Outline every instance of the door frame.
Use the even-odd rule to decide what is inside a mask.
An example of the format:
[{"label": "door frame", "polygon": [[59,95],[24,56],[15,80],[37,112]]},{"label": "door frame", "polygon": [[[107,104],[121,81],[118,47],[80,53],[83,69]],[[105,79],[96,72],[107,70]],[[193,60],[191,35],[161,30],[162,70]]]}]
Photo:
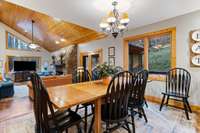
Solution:
[{"label": "door frame", "polygon": [[88,71],[91,72],[92,70],[92,57],[91,59],[92,55],[100,54],[99,55],[99,63],[103,63],[103,49],[101,48],[99,49],[97,49],[93,51],[80,52],[79,61],[81,68],[83,65],[83,56],[88,56]]}]

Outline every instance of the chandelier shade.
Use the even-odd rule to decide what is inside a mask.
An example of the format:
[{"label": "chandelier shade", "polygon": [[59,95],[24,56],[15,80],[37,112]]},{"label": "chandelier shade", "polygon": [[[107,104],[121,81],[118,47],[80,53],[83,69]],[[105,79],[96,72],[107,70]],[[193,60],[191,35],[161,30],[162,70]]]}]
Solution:
[{"label": "chandelier shade", "polygon": [[37,49],[39,46],[37,44],[31,43],[30,42],[29,47],[32,49]]},{"label": "chandelier shade", "polygon": [[101,23],[99,25],[102,31],[108,34],[113,34],[111,35],[115,38],[120,34],[121,34],[128,29],[128,24],[130,20],[128,14],[129,13],[123,12],[125,13],[120,13],[116,7],[118,4],[118,2],[117,1],[113,1],[112,6],[113,4],[113,10],[109,12],[107,16],[106,17],[102,19]]}]

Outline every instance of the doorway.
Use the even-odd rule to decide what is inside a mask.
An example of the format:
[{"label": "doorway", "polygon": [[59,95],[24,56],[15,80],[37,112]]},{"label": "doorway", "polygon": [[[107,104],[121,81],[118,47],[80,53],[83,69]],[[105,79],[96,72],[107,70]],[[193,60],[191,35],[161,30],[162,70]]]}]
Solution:
[{"label": "doorway", "polygon": [[85,68],[91,73],[94,68],[95,68],[97,64],[99,64],[103,63],[103,51],[102,49],[98,49],[94,51],[80,52],[80,66],[83,66]]}]

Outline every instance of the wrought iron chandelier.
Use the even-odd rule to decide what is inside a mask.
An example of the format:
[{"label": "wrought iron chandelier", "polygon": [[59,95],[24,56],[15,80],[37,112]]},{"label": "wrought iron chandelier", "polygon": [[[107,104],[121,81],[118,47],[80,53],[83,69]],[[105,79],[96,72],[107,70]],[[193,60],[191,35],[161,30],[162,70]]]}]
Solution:
[{"label": "wrought iron chandelier", "polygon": [[118,2],[115,0],[112,3],[113,7],[114,7],[112,11],[109,13],[107,17],[103,18],[102,22],[100,23],[100,27],[102,31],[108,34],[113,34],[111,35],[115,38],[120,34],[121,34],[128,29],[128,24],[130,20],[129,21],[128,13],[125,12],[120,14],[117,8]]}]

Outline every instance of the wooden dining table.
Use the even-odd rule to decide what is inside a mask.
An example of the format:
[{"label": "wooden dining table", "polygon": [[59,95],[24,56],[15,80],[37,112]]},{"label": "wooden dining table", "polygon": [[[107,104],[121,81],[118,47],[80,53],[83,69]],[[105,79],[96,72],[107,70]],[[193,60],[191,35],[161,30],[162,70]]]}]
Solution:
[{"label": "wooden dining table", "polygon": [[94,113],[95,117],[94,126],[95,133],[100,133],[101,131],[101,106],[103,97],[105,97],[107,90],[108,86],[107,84],[103,84],[103,82],[99,80],[100,81],[94,81],[79,83],[75,84],[71,84],[60,86],[51,87],[47,88],[50,98],[51,102],[54,104],[55,108],[61,109],[65,109],[70,108],[76,105],[91,102],[93,102],[95,106],[95,111]]}]

